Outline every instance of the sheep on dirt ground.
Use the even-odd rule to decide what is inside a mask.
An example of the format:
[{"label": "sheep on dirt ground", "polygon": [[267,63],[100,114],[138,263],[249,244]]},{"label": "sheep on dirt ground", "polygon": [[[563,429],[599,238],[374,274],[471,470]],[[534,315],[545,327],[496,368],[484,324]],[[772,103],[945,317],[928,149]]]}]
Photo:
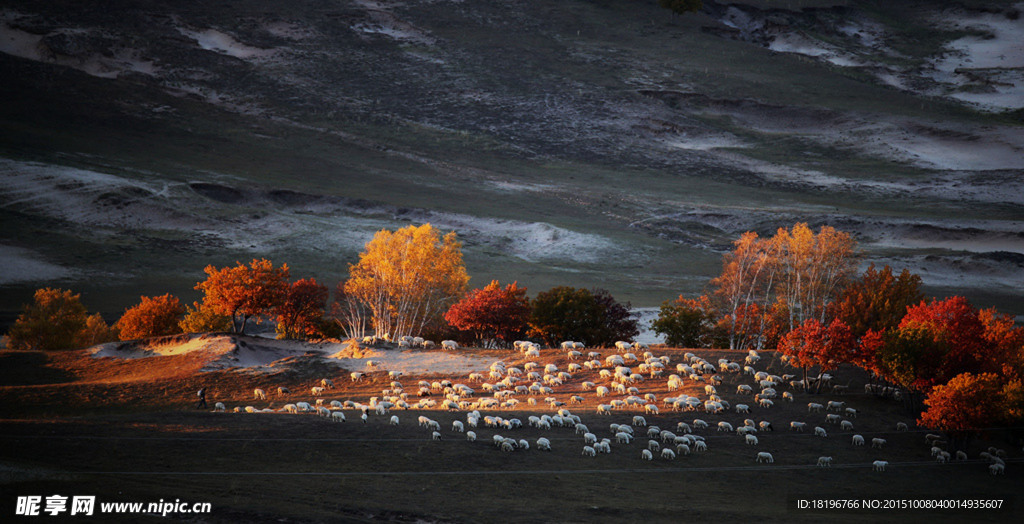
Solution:
[{"label": "sheep on dirt ground", "polygon": [[624,444],[629,444],[632,437],[629,433],[624,432],[620,432],[616,433],[615,436],[617,443]]},{"label": "sheep on dirt ground", "polygon": [[653,460],[653,454],[650,450],[646,449],[642,450],[641,455],[642,460],[646,460],[651,461]]},{"label": "sheep on dirt ground", "polygon": [[749,408],[749,406],[745,404],[736,404],[735,409],[736,413],[745,413],[749,414],[750,413]]},{"label": "sheep on dirt ground", "polygon": [[254,395],[255,399],[262,400],[266,400],[266,394],[264,390],[259,388],[255,388],[257,389],[254,389]]},{"label": "sheep on dirt ground", "polygon": [[399,417],[395,415],[392,415],[390,419],[390,425],[396,426],[399,425]]},{"label": "sheep on dirt ground", "polygon": [[473,431],[467,431],[466,434],[467,441],[471,441],[472,442],[476,441],[477,437],[476,433]]},{"label": "sheep on dirt ground", "polygon": [[852,422],[848,420],[842,420],[841,423],[841,430],[846,431],[852,431],[854,426]]},{"label": "sheep on dirt ground", "polygon": [[290,394],[292,392],[286,387],[277,387],[278,395]]},{"label": "sheep on dirt ground", "polygon": [[863,436],[858,434],[852,436],[852,445],[857,446],[862,446],[865,444],[865,440]]},{"label": "sheep on dirt ground", "polygon": [[909,430],[908,426],[906,423],[902,422],[898,422],[896,425],[896,430],[898,431],[905,432]]},{"label": "sheep on dirt ground", "polygon": [[595,457],[596,455],[596,449],[590,446],[584,446],[582,453],[583,456],[590,457]]},{"label": "sheep on dirt ground", "polygon": [[707,449],[706,443],[703,441],[696,441],[694,444],[694,451],[706,451]]},{"label": "sheep on dirt ground", "polygon": [[214,407],[214,411],[224,412],[226,409],[226,405],[221,402],[216,402]]},{"label": "sheep on dirt ground", "polygon": [[331,419],[336,422],[345,422],[346,419],[344,413],[340,411],[335,411],[331,413]]},{"label": "sheep on dirt ground", "polygon": [[746,434],[745,437],[745,441],[747,445],[752,445],[757,446],[758,444],[758,438],[755,436],[751,434]]},{"label": "sheep on dirt ground", "polygon": [[819,467],[831,467],[832,461],[832,457],[828,456],[822,456],[818,458],[817,465]]},{"label": "sheep on dirt ground", "polygon": [[774,459],[771,453],[765,452],[759,452],[756,458],[756,462],[759,463],[765,462],[768,463],[774,463]]},{"label": "sheep on dirt ground", "polygon": [[359,372],[353,372],[351,373],[350,374],[350,378],[351,382],[361,382],[364,376],[365,376],[363,373]]},{"label": "sheep on dirt ground", "polygon": [[941,451],[936,457],[937,461],[940,463],[947,463],[949,462],[951,458],[951,454],[950,453],[945,451]]},{"label": "sheep on dirt ground", "polygon": [[825,408],[822,404],[818,403],[808,403],[808,412],[821,412],[821,410]]},{"label": "sheep on dirt ground", "polygon": [[546,438],[542,437],[537,439],[536,444],[538,450],[551,451],[550,441]]},{"label": "sheep on dirt ground", "polygon": [[872,438],[872,445],[871,447],[875,449],[880,449],[887,443],[886,439],[875,437],[877,438]]},{"label": "sheep on dirt ground", "polygon": [[959,449],[956,453],[956,460],[960,461],[964,461],[968,460],[968,456],[964,451],[960,450]]},{"label": "sheep on dirt ground", "polygon": [[872,463],[874,471],[884,472],[889,462],[881,460],[877,460]]},{"label": "sheep on dirt ground", "polygon": [[694,419],[693,424],[693,428],[698,429],[705,429],[709,426],[708,425],[704,420],[700,419]]},{"label": "sheep on dirt ground", "polygon": [[728,432],[730,433],[734,431],[733,427],[729,422],[720,421],[717,425],[717,431],[722,432]]},{"label": "sheep on dirt ground", "polygon": [[632,425],[635,426],[642,426],[646,427],[647,425],[646,419],[642,416],[637,415],[633,417],[632,421]]},{"label": "sheep on dirt ground", "polygon": [[321,381],[321,386],[328,389],[335,387],[333,381],[327,378],[322,378]]},{"label": "sheep on dirt ground", "polygon": [[805,427],[806,427],[806,423],[802,422],[795,421],[791,421],[790,426],[790,430],[795,430],[799,432],[803,432]]},{"label": "sheep on dirt ground", "polygon": [[996,463],[989,465],[989,472],[993,475],[1005,474],[1005,465]]},{"label": "sheep on dirt ground", "polygon": [[663,459],[668,460],[674,460],[676,457],[676,453],[670,448],[667,447],[661,450],[661,455]]},{"label": "sheep on dirt ground", "polygon": [[760,421],[758,424],[760,431],[765,432],[769,431],[773,431],[773,427],[771,423],[768,421]]},{"label": "sheep on dirt ground", "polygon": [[687,434],[692,433],[692,429],[690,425],[684,422],[677,422],[677,432]]},{"label": "sheep on dirt ground", "polygon": [[814,427],[814,432],[815,436],[823,437],[827,437],[827,433],[825,429],[819,426]]}]

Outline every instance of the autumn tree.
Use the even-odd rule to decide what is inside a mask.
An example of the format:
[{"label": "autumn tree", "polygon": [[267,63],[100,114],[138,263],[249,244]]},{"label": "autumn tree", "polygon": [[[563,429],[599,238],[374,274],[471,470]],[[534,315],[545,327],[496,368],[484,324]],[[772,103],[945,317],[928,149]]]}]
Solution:
[{"label": "autumn tree", "polygon": [[202,302],[193,302],[192,306],[186,306],[184,316],[178,325],[181,333],[199,333],[222,332],[231,330],[231,317],[223,314],[219,313],[209,306]]},{"label": "autumn tree", "polygon": [[273,267],[272,261],[264,259],[258,260],[254,259],[249,265],[239,263],[235,266],[218,269],[211,265],[204,269],[208,279],[197,284],[194,288],[204,292],[203,305],[214,313],[228,316],[231,320],[231,332],[244,333],[245,325],[250,318],[260,320],[271,317],[276,309],[284,300],[288,288],[289,268],[285,263],[278,268]]},{"label": "autumn tree", "polygon": [[394,232],[386,230],[378,231],[360,255],[359,262],[350,266],[350,276],[344,287],[345,296],[371,311],[374,330],[377,336],[389,335],[394,338],[401,336],[419,334],[427,324],[441,321],[444,312],[465,293],[469,277],[465,270],[460,243],[453,232],[443,235],[428,223],[421,226],[409,226]]},{"label": "autumn tree", "polygon": [[140,303],[127,309],[116,324],[121,340],[131,340],[176,334],[180,332],[178,324],[185,311],[178,298],[168,294],[156,297],[140,296]]},{"label": "autumn tree", "polygon": [[519,288],[516,281],[502,288],[497,280],[493,280],[487,287],[471,291],[461,300],[453,305],[445,314],[444,318],[454,328],[471,333],[476,344],[482,347],[498,346],[509,347],[513,341],[523,337],[526,331],[530,313],[530,304],[526,296],[527,288]]},{"label": "autumn tree", "polygon": [[75,349],[113,340],[117,337],[112,334],[103,319],[97,314],[90,316],[80,300],[80,295],[67,290],[50,288],[41,288],[34,293],[33,302],[25,305],[23,311],[8,331],[8,349],[35,349],[42,350]]},{"label": "autumn tree", "polygon": [[954,446],[960,449],[965,449],[970,437],[982,429],[1006,422],[1009,414],[1003,410],[1007,404],[1003,394],[1003,385],[997,375],[992,373],[973,374],[963,373],[951,378],[948,383],[935,386],[930,392],[924,402],[927,407],[918,420],[919,424],[925,427],[946,432],[953,440]]},{"label": "autumn tree", "polygon": [[286,338],[293,339],[320,336],[329,292],[327,287],[319,283],[313,278],[297,280],[288,286],[282,303],[276,308],[277,316],[277,324],[276,329],[279,338]]},{"label": "autumn tree", "polygon": [[855,269],[856,265],[855,251],[856,243],[849,234],[824,225],[816,235],[805,223],[797,223],[790,231],[780,227],[774,238],[778,246],[779,281],[776,299],[788,310],[790,330],[794,329],[808,319],[814,318],[825,324],[827,307],[836,297]]},{"label": "autumn tree", "polygon": [[611,345],[618,340],[630,340],[639,333],[635,316],[629,310],[629,305],[619,303],[605,290],[589,290],[564,286],[559,286],[538,294],[533,300],[529,324],[530,328],[529,335],[541,338],[550,346],[554,346],[565,340],[580,341],[589,346]]},{"label": "autumn tree", "polygon": [[661,305],[658,317],[651,325],[655,333],[664,336],[666,344],[674,347],[697,348],[711,347],[716,325],[716,314],[708,297],[703,295],[696,299],[688,299],[681,296],[672,301],[666,301]]},{"label": "autumn tree", "polygon": [[372,329],[373,314],[368,305],[357,297],[345,292],[346,282],[339,282],[335,289],[330,308],[330,318],[340,329],[347,339],[361,338]]},{"label": "autumn tree", "polygon": [[834,320],[825,326],[815,318],[810,318],[783,337],[778,347],[779,351],[783,353],[786,363],[803,369],[803,379],[807,380],[807,370],[811,367],[817,367],[821,370],[834,369],[839,363],[852,362],[856,344],[849,327],[841,320]]},{"label": "autumn tree", "polygon": [[829,305],[829,317],[843,320],[850,328],[856,338],[860,338],[870,330],[878,332],[897,327],[905,315],[908,307],[921,302],[924,298],[921,288],[921,278],[905,269],[897,276],[888,265],[877,271],[872,263],[859,279],[855,279],[845,288],[836,301]]},{"label": "autumn tree", "polygon": [[734,249],[723,257],[723,273],[710,282],[714,290],[713,296],[727,331],[729,349],[743,349],[750,345],[757,348],[763,347],[763,336],[768,319],[763,315],[751,315],[752,312],[764,312],[770,307],[779,266],[778,247],[779,243],[773,239],[762,239],[754,232],[747,231],[734,244]]}]

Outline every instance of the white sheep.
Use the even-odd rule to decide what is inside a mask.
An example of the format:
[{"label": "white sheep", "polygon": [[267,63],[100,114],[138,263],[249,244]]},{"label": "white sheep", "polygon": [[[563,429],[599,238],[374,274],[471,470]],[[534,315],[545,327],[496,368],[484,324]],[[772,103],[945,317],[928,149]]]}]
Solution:
[{"label": "white sheep", "polygon": [[819,426],[814,427],[814,432],[815,436],[823,437],[827,437],[827,433],[825,429]]},{"label": "white sheep", "polygon": [[475,432],[473,431],[467,431],[466,433],[466,437],[467,441],[474,442],[477,440],[477,436]]},{"label": "white sheep", "polygon": [[649,449],[645,449],[641,451],[641,456],[642,460],[646,460],[651,461],[653,460],[653,454]]},{"label": "white sheep", "polygon": [[597,438],[595,434],[587,432],[583,436],[586,445],[592,445],[596,443],[597,442]]},{"label": "white sheep", "polygon": [[994,463],[989,465],[989,472],[993,475],[1005,474],[1005,464]]},{"label": "white sheep", "polygon": [[677,425],[677,432],[687,434],[692,433],[692,429],[690,425],[684,422],[678,422]]},{"label": "white sheep", "polygon": [[968,456],[965,451],[959,450],[955,454],[957,462],[958,461],[964,461],[968,460]]},{"label": "white sheep", "polygon": [[759,463],[765,462],[768,463],[774,463],[774,458],[771,453],[765,452],[759,452],[756,458],[756,462]]},{"label": "white sheep", "polygon": [[333,381],[327,378],[322,378],[321,381],[321,386],[328,389],[335,387]]},{"label": "white sheep", "polygon": [[661,455],[663,459],[668,460],[674,460],[676,457],[676,453],[670,448],[667,447],[661,450]]},{"label": "white sheep", "polygon": [[827,411],[841,411],[844,407],[846,403],[839,401],[827,401]]},{"label": "white sheep", "polygon": [[660,444],[655,440],[649,440],[648,443],[647,448],[653,452],[658,452],[660,449]]},{"label": "white sheep", "polygon": [[846,431],[852,431],[854,427],[852,422],[848,420],[842,420],[841,423],[841,430]]},{"label": "white sheep", "polygon": [[459,345],[456,341],[452,340],[444,340],[440,343],[443,350],[455,350],[459,349]]},{"label": "white sheep", "polygon": [[717,431],[722,432],[728,432],[730,433],[734,431],[733,426],[729,423],[724,421],[720,421],[717,425]]},{"label": "white sheep", "polygon": [[351,382],[361,382],[364,376],[365,376],[363,373],[359,372],[353,372],[351,373],[350,374],[350,378]]},{"label": "white sheep", "polygon": [[747,445],[752,445],[757,446],[758,444],[758,438],[755,436],[751,434],[746,434],[745,437],[745,441]]},{"label": "white sheep", "polygon": [[622,444],[629,444],[633,436],[628,433],[621,431],[615,434],[616,442]]},{"label": "white sheep", "polygon": [[217,412],[224,412],[226,409],[226,405],[221,402],[216,402],[214,407],[214,411]]},{"label": "white sheep", "polygon": [[642,426],[646,427],[647,425],[646,419],[643,416],[637,415],[633,417],[632,421],[632,425],[635,426]]},{"label": "white sheep", "polygon": [[644,405],[645,412],[648,414],[654,415],[658,415],[659,413],[659,408],[654,404],[650,404],[650,403]]},{"label": "white sheep", "polygon": [[335,411],[331,413],[331,420],[337,422],[345,422],[346,420],[344,413],[340,411]]},{"label": "white sheep", "polygon": [[817,465],[819,467],[831,467],[833,458],[830,456],[822,456],[818,458]]},{"label": "white sheep", "polygon": [[949,462],[951,458],[951,454],[950,453],[945,451],[941,451],[936,457],[937,461],[940,463],[947,463]]},{"label": "white sheep", "polygon": [[292,392],[286,387],[277,387],[278,395],[290,394]]},{"label": "white sheep", "polygon": [[257,389],[254,389],[254,395],[255,399],[262,400],[266,400],[266,394],[264,390],[259,388],[255,388]]},{"label": "white sheep", "polygon": [[877,460],[872,463],[874,471],[884,472],[889,462],[881,460]]},{"label": "white sheep", "polygon": [[792,393],[787,391],[782,393],[782,399],[789,402],[793,402],[794,401],[794,397]]},{"label": "white sheep", "polygon": [[390,419],[390,425],[396,426],[399,425],[399,417],[395,415],[392,415]]},{"label": "white sheep", "polygon": [[582,453],[583,456],[588,457],[595,457],[596,455],[596,449],[590,446],[584,446]]},{"label": "white sheep", "polygon": [[905,432],[909,430],[908,426],[906,423],[902,422],[898,422],[896,425],[896,430],[899,431]]},{"label": "white sheep", "polygon": [[432,440],[438,441],[442,440],[441,435],[441,433],[437,431],[433,431],[431,437],[432,435]]},{"label": "white sheep", "polygon": [[852,436],[852,445],[857,446],[862,446],[865,444],[865,440],[863,436],[858,434],[856,434]]},{"label": "white sheep", "polygon": [[822,404],[818,403],[808,403],[808,412],[821,412],[821,410],[825,408]]},{"label": "white sheep", "polygon": [[773,401],[767,398],[761,398],[759,401],[759,406],[763,408],[769,408],[773,406]]},{"label": "white sheep", "polygon": [[887,443],[886,439],[875,437],[877,438],[872,438],[872,445],[871,447],[875,449],[880,449]]},{"label": "white sheep", "polygon": [[698,429],[705,429],[709,426],[708,425],[704,420],[700,419],[694,419],[693,424],[693,428]]},{"label": "white sheep", "polygon": [[537,439],[536,444],[538,450],[551,451],[551,447],[549,439],[542,437]]},{"label": "white sheep", "polygon": [[749,408],[749,406],[745,404],[736,404],[735,409],[736,413],[744,413],[748,414],[750,413]]},{"label": "white sheep", "polygon": [[320,395],[324,392],[325,388],[317,386],[315,386],[310,388],[311,395],[316,396]]}]

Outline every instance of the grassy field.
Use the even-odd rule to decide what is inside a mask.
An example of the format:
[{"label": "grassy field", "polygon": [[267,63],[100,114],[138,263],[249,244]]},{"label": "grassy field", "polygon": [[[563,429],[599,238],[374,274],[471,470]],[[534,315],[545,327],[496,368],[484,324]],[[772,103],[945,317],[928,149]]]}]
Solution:
[{"label": "grassy field", "polygon": [[[278,409],[288,402],[313,401],[306,388],[329,376],[336,385],[323,398],[366,402],[389,385],[384,372],[371,373],[365,382],[351,384],[346,371],[312,357],[295,359],[270,374],[240,369],[199,373],[209,357],[198,353],[127,360],[97,359],[80,352],[5,352],[0,355],[0,460],[4,461],[0,485],[6,505],[16,495],[89,494],[101,501],[149,502],[162,499],[212,503],[212,514],[192,518],[175,516],[187,522],[364,522],[382,520],[405,522],[596,522],[746,519],[802,521],[929,521],[938,518],[961,518],[976,522],[1019,522],[1020,451],[1001,431],[973,440],[967,461],[938,465],[930,455],[923,428],[916,428],[899,403],[863,393],[864,373],[845,367],[836,372],[837,383],[850,385],[847,395],[794,392],[795,400],[764,409],[752,407],[750,419],[771,421],[776,431],[758,433],[758,446],[747,446],[739,435],[714,431],[719,420],[739,426],[747,414],[662,411],[645,417],[647,424],[674,431],[678,422],[703,418],[711,427],[694,431],[706,439],[708,450],[671,460],[642,461],[639,453],[647,444],[643,427],[635,427],[638,437],[632,444],[612,443],[612,454],[582,457],[583,439],[570,427],[547,430],[478,428],[476,443],[451,430],[452,420],[465,420],[465,413],[434,410],[392,411],[401,421],[392,427],[387,416],[372,415],[362,424],[357,410],[345,410],[347,422],[335,423],[314,415],[230,413],[234,406]],[[936,497],[1002,498],[1006,506],[1000,511],[798,511],[795,499],[815,497],[842,499]],[[583,395],[585,402],[566,406],[599,438],[613,438],[608,423],[630,424],[637,411],[617,411],[611,416],[595,415],[595,394],[580,390],[581,381],[607,382],[595,370],[577,373],[551,395],[567,402],[570,395]],[[807,403],[839,400],[858,410],[852,433],[826,423],[824,413],[808,413]],[[663,378],[639,382],[640,394],[655,393],[659,401],[682,392],[706,399],[702,385],[687,380],[683,391],[667,392]],[[977,454],[990,445],[1009,451],[1006,476],[991,476]],[[724,373],[720,395],[734,405],[752,398],[735,394],[737,384],[751,384],[751,377]],[[532,448],[505,454],[490,443],[494,434],[528,440]],[[194,410],[194,390],[206,385],[210,404],[225,402],[229,413]],[[529,407],[521,396],[523,410],[483,412],[507,419],[554,413],[545,406]],[[408,392],[418,380],[467,382],[467,376],[402,376]],[[429,431],[416,425],[419,414],[439,421],[443,440],[431,441]],[[888,440],[882,449],[851,446],[851,433]],[[568,362],[561,351],[544,350],[537,362],[566,368]],[[776,373],[795,372],[765,353],[757,368]],[[468,350],[522,367],[523,359],[500,351]],[[709,361],[742,358],[741,352],[695,350]],[[656,348],[655,353],[680,362],[684,350]],[[774,454],[775,464],[756,464],[754,455],[762,450]],[[551,452],[537,451],[534,441],[542,435],[552,441]],[[787,430],[791,419],[809,423],[807,434]],[[269,391],[266,402],[250,398],[254,386]],[[833,468],[815,467],[818,456],[833,456]],[[886,472],[872,472],[872,460],[890,461]],[[828,438],[815,437],[809,429],[817,424],[828,429]],[[899,420],[911,424],[908,432],[894,431]],[[276,386],[289,386],[292,394],[275,395]]]}]

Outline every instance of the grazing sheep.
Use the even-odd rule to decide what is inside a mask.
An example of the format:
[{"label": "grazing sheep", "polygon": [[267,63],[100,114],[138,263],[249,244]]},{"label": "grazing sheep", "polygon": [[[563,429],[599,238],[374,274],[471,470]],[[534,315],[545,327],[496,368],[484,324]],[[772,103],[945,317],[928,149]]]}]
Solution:
[{"label": "grazing sheep", "polygon": [[550,441],[546,438],[542,437],[537,439],[536,444],[538,450],[551,451]]},{"label": "grazing sheep", "polygon": [[817,465],[819,467],[831,467],[832,463],[832,456],[822,456],[818,458]]},{"label": "grazing sheep", "polygon": [[842,420],[840,426],[841,426],[841,430],[846,431],[852,431],[854,426],[852,422],[848,420]]},{"label": "grazing sheep", "polygon": [[452,340],[444,340],[440,343],[443,350],[455,350],[459,349],[459,345],[456,341]]},{"label": "grazing sheep", "polygon": [[654,404],[645,404],[644,408],[646,413],[653,415],[657,415],[659,412],[659,408]]},{"label": "grazing sheep", "polygon": [[277,387],[278,395],[290,394],[292,392],[286,387]]},{"label": "grazing sheep", "polygon": [[595,457],[596,455],[596,449],[590,446],[584,446],[582,453],[583,456],[588,457]]},{"label": "grazing sheep", "polygon": [[845,404],[844,402],[836,401],[827,401],[827,411],[840,411],[844,408]]},{"label": "grazing sheep", "polygon": [[769,408],[773,406],[773,402],[770,399],[766,398],[761,398],[759,401],[759,406],[763,408]]},{"label": "grazing sheep", "polygon": [[768,463],[774,463],[774,459],[771,453],[765,452],[759,452],[756,458],[756,462],[759,463],[765,462]]},{"label": "grazing sheep", "polygon": [[995,463],[989,465],[989,472],[993,475],[1005,474],[1005,467],[1003,464]]},{"label": "grazing sheep", "polygon": [[758,444],[758,438],[755,436],[751,434],[746,434],[745,437],[745,443],[748,445],[752,445],[757,446]]},{"label": "grazing sheep", "polygon": [[840,422],[840,416],[836,414],[830,414],[826,415],[826,422],[830,424],[835,424]]},{"label": "grazing sheep", "polygon": [[749,414],[749,406],[745,404],[736,404],[735,409],[736,413],[745,413]]},{"label": "grazing sheep", "polygon": [[694,443],[694,451],[706,451],[707,449],[706,443],[703,441],[699,440]]},{"label": "grazing sheep", "polygon": [[653,460],[653,454],[649,449],[646,449],[642,450],[641,455],[642,460],[646,460],[651,461]]},{"label": "grazing sheep", "polygon": [[641,426],[646,427],[647,425],[646,419],[643,416],[637,415],[633,417],[632,421],[632,425],[635,426]]},{"label": "grazing sheep", "polygon": [[881,460],[877,460],[872,463],[874,471],[884,472],[889,462]]},{"label": "grazing sheep", "polygon": [[259,388],[255,388],[257,389],[254,389],[254,395],[255,399],[262,400],[266,400],[266,394],[264,390]]},{"label": "grazing sheep", "polygon": [[790,402],[794,402],[794,397],[792,393],[787,391],[788,392],[783,392],[782,395],[783,400]]},{"label": "grazing sheep", "polygon": [[677,432],[682,433],[692,433],[692,430],[690,425],[684,422],[678,422],[677,425]]},{"label": "grazing sheep", "polygon": [[827,437],[827,433],[825,429],[817,425],[814,429],[815,436],[823,437]]},{"label": "grazing sheep", "polygon": [[717,431],[722,432],[733,432],[734,430],[733,426],[729,422],[720,421],[717,425]]},{"label": "grazing sheep", "polygon": [[363,373],[359,372],[353,372],[351,373],[350,374],[350,378],[351,382],[361,382],[361,381],[365,375]]},{"label": "grazing sheep", "polygon": [[214,407],[214,411],[224,412],[226,409],[226,405],[221,402],[216,402]]},{"label": "grazing sheep", "polygon": [[886,439],[875,437],[877,438],[872,438],[872,445],[871,447],[875,449],[880,449],[887,443]]},{"label": "grazing sheep", "polygon": [[660,444],[655,440],[649,440],[648,442],[647,449],[651,450],[653,452],[658,452],[660,449]]},{"label": "grazing sheep", "polygon": [[821,410],[825,408],[822,404],[818,403],[808,403],[808,412],[821,412]]},{"label": "grazing sheep", "polygon": [[399,417],[395,415],[392,415],[390,419],[390,425],[396,426],[399,425]]},{"label": "grazing sheep", "polygon": [[365,424],[367,423],[368,417],[367,413],[363,412],[365,413],[362,413],[361,418],[362,423]]},{"label": "grazing sheep", "polygon": [[661,455],[663,459],[668,460],[674,460],[676,457],[676,453],[670,448],[667,447],[661,450]]},{"label": "grazing sheep", "polygon": [[615,434],[616,442],[622,444],[629,444],[633,436],[628,433],[621,431]]},{"label": "grazing sheep", "polygon": [[346,420],[344,413],[340,411],[335,411],[331,413],[331,420],[337,422],[345,422]]},{"label": "grazing sheep", "polygon": [[333,381],[327,378],[322,378],[321,381],[321,387],[329,389],[334,387],[334,385]]},{"label": "grazing sheep", "polygon": [[908,426],[906,423],[902,422],[898,422],[896,425],[896,430],[899,431],[905,432],[909,430]]},{"label": "grazing sheep", "polygon": [[595,434],[587,432],[583,436],[586,445],[592,445],[596,443],[597,442],[597,438]]},{"label": "grazing sheep", "polygon": [[962,451],[956,451],[956,460],[960,461],[964,461],[968,460],[968,456],[965,452],[961,450]]},{"label": "grazing sheep", "polygon": [[704,420],[700,419],[694,419],[693,423],[693,427],[697,429],[705,429],[709,426],[708,425]]},{"label": "grazing sheep", "polygon": [[865,444],[865,440],[863,436],[858,434],[856,434],[852,436],[852,445],[857,446],[862,446]]},{"label": "grazing sheep", "polygon": [[773,431],[773,427],[771,423],[767,421],[761,421],[757,424],[761,431]]},{"label": "grazing sheep", "polygon": [[949,462],[951,458],[951,454],[950,453],[945,451],[941,451],[936,457],[937,461],[940,463],[947,463]]},{"label": "grazing sheep", "polygon": [[315,386],[310,388],[311,395],[316,396],[320,395],[324,392],[325,388],[317,386]]},{"label": "grazing sheep", "polygon": [[683,455],[688,456],[691,452],[689,445],[685,443],[680,443],[676,445],[676,453],[679,455]]},{"label": "grazing sheep", "polygon": [[474,442],[477,440],[477,436],[475,432],[473,431],[467,431],[466,434],[467,441]]}]

